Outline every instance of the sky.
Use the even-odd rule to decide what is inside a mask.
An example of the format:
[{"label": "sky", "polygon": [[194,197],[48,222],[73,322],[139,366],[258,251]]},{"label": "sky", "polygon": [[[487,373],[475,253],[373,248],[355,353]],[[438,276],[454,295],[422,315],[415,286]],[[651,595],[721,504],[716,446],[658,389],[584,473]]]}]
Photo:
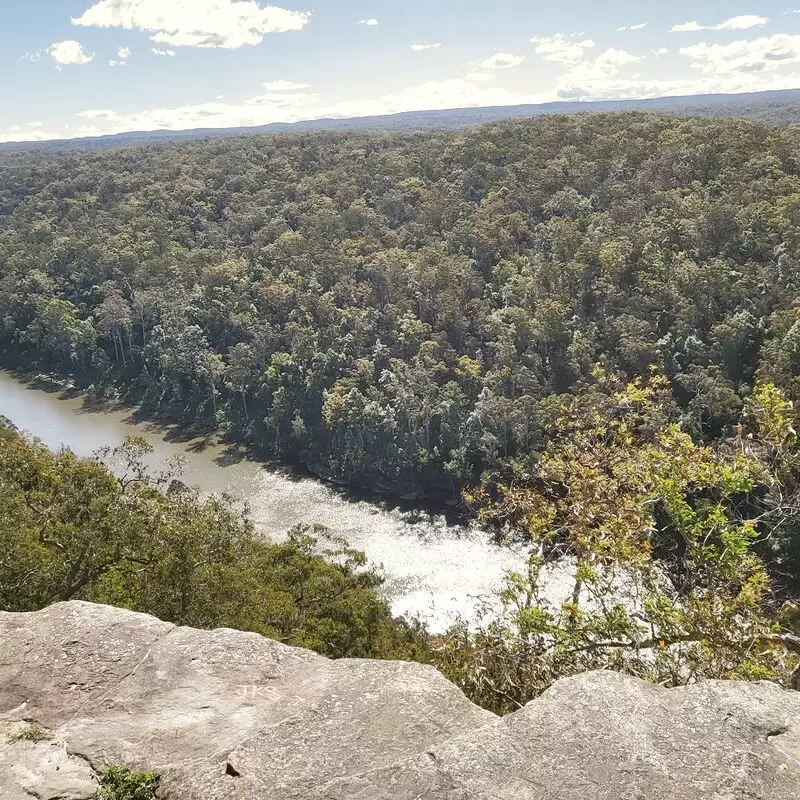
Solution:
[{"label": "sky", "polygon": [[328,117],[350,117],[428,109],[757,91],[800,87],[800,7],[800,0],[559,0],[271,0],[167,0],[0,0],[0,71],[0,141],[22,141],[99,135],[129,131],[243,126]]}]

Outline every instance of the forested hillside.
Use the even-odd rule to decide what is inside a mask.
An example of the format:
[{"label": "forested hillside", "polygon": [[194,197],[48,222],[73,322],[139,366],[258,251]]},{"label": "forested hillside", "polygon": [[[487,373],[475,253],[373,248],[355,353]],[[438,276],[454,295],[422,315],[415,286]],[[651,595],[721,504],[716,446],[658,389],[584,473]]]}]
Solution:
[{"label": "forested hillside", "polygon": [[[279,547],[259,541],[226,501],[160,491],[136,472],[137,442],[123,447],[138,480],[121,484],[102,467],[9,435],[0,445],[0,541],[0,604],[33,609],[64,596],[104,599],[196,625],[229,624],[312,645],[324,652],[429,658],[479,703],[502,712],[521,706],[560,677],[600,667],[615,668],[671,686],[705,677],[767,678],[800,688],[800,605],[791,601],[800,585],[800,424],[794,402],[800,399],[800,127],[629,114],[542,118],[461,132],[396,135],[318,134],[237,139],[77,155],[5,154],[0,169],[0,351],[4,366],[59,373],[100,394],[115,393],[189,426],[220,430],[260,451],[350,484],[457,499],[501,533],[525,539],[532,552],[526,575],[511,575],[499,594],[506,611],[431,637],[390,619],[356,553],[340,549],[338,567],[316,557],[306,533]],[[557,562],[571,575],[571,596],[555,600],[543,591],[548,569]],[[309,581],[324,588],[321,604],[307,608]]]},{"label": "forested hillside", "polygon": [[0,355],[5,366],[60,372],[100,391],[116,387],[125,397],[189,425],[219,427],[263,452],[356,485],[452,497],[488,472],[502,475],[543,448],[550,397],[589,382],[596,364],[624,378],[648,374],[653,365],[666,376],[684,428],[702,440],[731,434],[757,377],[799,395],[800,129],[735,120],[675,119],[629,114],[539,118],[455,133],[392,135],[318,134],[245,138],[76,155],[4,154],[0,168]]}]

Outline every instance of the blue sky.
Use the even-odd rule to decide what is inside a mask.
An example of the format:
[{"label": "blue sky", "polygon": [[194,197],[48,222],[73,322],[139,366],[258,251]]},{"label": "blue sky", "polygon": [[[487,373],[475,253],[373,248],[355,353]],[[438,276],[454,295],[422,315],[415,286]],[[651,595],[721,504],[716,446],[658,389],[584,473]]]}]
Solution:
[{"label": "blue sky", "polygon": [[0,38],[0,141],[85,136],[124,131],[250,125],[331,116],[354,116],[422,109],[543,102],[568,99],[598,99],[800,88],[800,11],[787,0],[719,0],[658,2],[595,0],[307,0],[261,0],[2,0],[4,12]]}]

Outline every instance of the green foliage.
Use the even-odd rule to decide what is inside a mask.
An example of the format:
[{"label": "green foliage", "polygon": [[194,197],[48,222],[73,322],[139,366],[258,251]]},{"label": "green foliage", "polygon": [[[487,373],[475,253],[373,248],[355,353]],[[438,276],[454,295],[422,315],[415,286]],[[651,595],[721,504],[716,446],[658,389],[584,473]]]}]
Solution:
[{"label": "green foliage", "polygon": [[[486,521],[505,523],[535,547],[526,574],[510,575],[502,597],[505,613],[500,617],[488,616],[476,635],[459,625],[439,644],[434,658],[444,673],[460,683],[477,702],[503,712],[520,706],[561,677],[595,668],[618,669],[668,686],[705,678],[775,679],[788,682],[800,645],[784,616],[779,616],[768,569],[757,551],[758,542],[768,539],[778,519],[797,515],[794,499],[777,509],[762,500],[778,486],[773,460],[763,460],[764,448],[786,447],[790,420],[786,401],[774,387],[758,387],[752,399],[754,426],[750,437],[712,447],[698,444],[670,420],[663,403],[670,387],[660,376],[618,387],[600,372],[595,388],[558,400],[547,446],[533,471],[504,484],[488,480],[470,498]],[[571,564],[573,587],[555,598],[547,582],[548,566]]]},{"label": "green foliage", "polygon": [[108,766],[101,775],[101,782],[100,800],[155,800],[160,778],[158,774],[154,773],[135,772],[121,766]]},{"label": "green foliage", "polygon": [[[145,472],[141,461],[150,451],[143,439],[128,439],[120,449],[106,454],[120,470],[118,479],[99,461],[81,459],[69,452],[54,453],[41,444],[16,436],[0,440],[0,610],[33,611],[58,600],[83,599],[142,611],[179,624],[203,628],[227,627],[254,631],[289,644],[312,648],[331,657],[420,658],[422,639],[415,630],[394,618],[376,593],[381,579],[365,567],[364,555],[327,536],[323,529],[295,529],[281,545],[268,542],[256,535],[244,512],[225,497],[200,498],[193,490],[163,492]],[[160,480],[169,483],[168,472]]]},{"label": "green foliage", "polygon": [[453,498],[488,470],[506,472],[512,459],[529,460],[545,441],[541,425],[549,395],[573,392],[589,380],[595,362],[630,380],[656,363],[668,378],[686,431],[708,441],[730,432],[757,377],[800,400],[800,323],[797,318],[800,202],[799,130],[740,120],[678,119],[641,114],[598,114],[497,123],[478,130],[419,134],[328,133],[244,138],[92,153],[2,154],[0,165],[0,361],[6,365],[60,372],[101,393],[117,391],[159,414],[228,432],[263,452],[355,485]]}]

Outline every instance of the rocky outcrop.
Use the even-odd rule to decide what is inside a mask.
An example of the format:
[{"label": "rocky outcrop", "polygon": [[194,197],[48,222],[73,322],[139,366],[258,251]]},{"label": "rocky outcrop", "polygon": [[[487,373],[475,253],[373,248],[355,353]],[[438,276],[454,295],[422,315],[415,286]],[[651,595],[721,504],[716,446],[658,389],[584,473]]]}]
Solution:
[{"label": "rocky outcrop", "polygon": [[[501,720],[473,705],[434,669],[414,664],[350,660],[334,661],[251,634],[224,630],[208,632],[176,627],[141,614],[73,601],[30,614],[0,614],[0,799],[85,800],[97,793],[97,776],[109,763],[162,773],[162,796],[184,800],[506,800],[686,800],[755,798],[795,800],[800,796],[800,696],[767,683],[750,684],[711,682],[688,688],[667,690],[613,673],[593,673],[561,682],[523,710]],[[42,727],[42,735],[23,737],[32,723]]]}]

